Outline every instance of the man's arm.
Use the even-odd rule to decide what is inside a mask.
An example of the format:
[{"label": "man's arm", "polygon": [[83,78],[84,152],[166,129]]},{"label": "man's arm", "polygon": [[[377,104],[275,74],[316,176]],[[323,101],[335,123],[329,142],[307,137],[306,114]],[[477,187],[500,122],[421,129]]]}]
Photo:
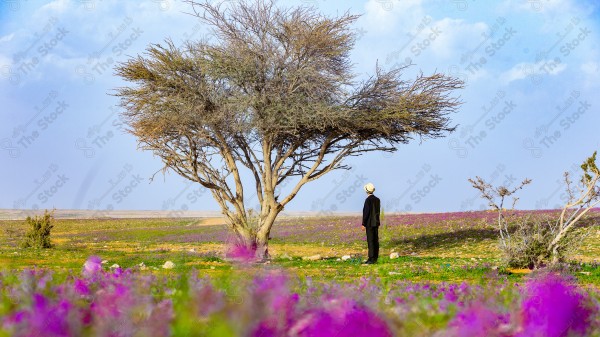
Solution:
[{"label": "man's arm", "polygon": [[381,199],[377,198],[375,204],[376,208],[375,206],[376,218],[376,222],[379,227],[380,223],[380,200]]},{"label": "man's arm", "polygon": [[365,201],[363,209],[363,213],[362,226],[365,226],[366,228],[366,223],[368,223],[369,217],[371,210],[371,203],[369,198],[366,198]]}]

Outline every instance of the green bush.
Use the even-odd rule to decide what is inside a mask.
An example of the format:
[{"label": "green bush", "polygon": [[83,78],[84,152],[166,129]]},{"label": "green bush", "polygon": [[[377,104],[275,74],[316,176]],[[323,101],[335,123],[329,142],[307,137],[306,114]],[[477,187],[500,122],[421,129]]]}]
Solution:
[{"label": "green bush", "polygon": [[527,217],[518,220],[511,226],[512,232],[505,241],[507,245],[501,246],[504,261],[507,266],[515,268],[537,268],[544,265],[548,262],[548,258],[547,247],[553,239],[553,235],[548,222],[542,219]]},{"label": "green bush", "polygon": [[21,248],[51,248],[52,246],[50,239],[51,229],[54,227],[53,222],[53,212],[49,212],[46,209],[43,216],[36,216],[32,217],[28,216],[25,221],[29,225],[29,229],[26,234],[21,244]]},{"label": "green bush", "polygon": [[578,227],[567,233],[561,241],[557,251],[557,256],[552,256],[552,252],[548,250],[549,245],[555,238],[557,231],[551,219],[547,218],[533,216],[529,216],[518,220],[510,226],[510,236],[505,239],[506,245],[500,245],[505,265],[514,268],[539,268],[550,264],[552,259],[555,258],[557,262],[564,262],[569,259],[578,248],[583,240],[588,235],[586,228]]}]

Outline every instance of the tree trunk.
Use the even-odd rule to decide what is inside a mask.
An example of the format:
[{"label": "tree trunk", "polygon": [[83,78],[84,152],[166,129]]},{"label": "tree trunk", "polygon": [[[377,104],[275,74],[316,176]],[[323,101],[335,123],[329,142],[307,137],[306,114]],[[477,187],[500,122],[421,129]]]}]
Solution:
[{"label": "tree trunk", "polygon": [[270,255],[268,249],[268,243],[270,231],[279,211],[272,210],[265,214],[267,215],[262,219],[259,218],[258,231],[253,231],[248,224],[237,222],[232,225],[237,242],[235,244],[245,247],[248,252],[254,252],[256,260],[266,260],[270,258]]},{"label": "tree trunk", "polygon": [[558,263],[559,261],[558,255],[558,251],[557,246],[554,246],[551,253],[551,263],[554,265]]},{"label": "tree trunk", "polygon": [[256,250],[255,255],[257,259],[262,260],[266,260],[270,259],[270,255],[268,250],[268,246],[269,232],[260,232],[256,234]]},{"label": "tree trunk", "polygon": [[268,243],[271,225],[267,226],[265,222],[265,226],[270,228],[267,230],[261,230],[255,233],[247,230],[238,230],[237,228],[235,232],[237,241],[236,244],[245,247],[249,251],[253,251],[255,255],[256,259],[262,260],[266,260],[270,258],[270,255],[268,249]]},{"label": "tree trunk", "polygon": [[266,216],[259,219],[259,228],[256,234],[256,258],[261,260],[265,260],[270,259],[270,255],[268,249],[268,242],[270,234],[271,229],[277,216],[282,209],[279,205],[269,208],[269,211],[264,213]]},{"label": "tree trunk", "polygon": [[255,244],[255,238],[253,234],[249,229],[245,227],[245,224],[235,224],[234,226],[236,235],[238,240],[238,244],[242,245],[248,248],[253,248]]}]

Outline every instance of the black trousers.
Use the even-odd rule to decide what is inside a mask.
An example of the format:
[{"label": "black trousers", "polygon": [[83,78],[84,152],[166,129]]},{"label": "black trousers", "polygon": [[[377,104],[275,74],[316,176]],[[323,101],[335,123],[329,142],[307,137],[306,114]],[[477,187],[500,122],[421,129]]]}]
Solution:
[{"label": "black trousers", "polygon": [[368,260],[375,261],[378,259],[379,253],[379,244],[378,231],[378,227],[371,227],[367,226],[366,229],[367,240],[368,246]]}]

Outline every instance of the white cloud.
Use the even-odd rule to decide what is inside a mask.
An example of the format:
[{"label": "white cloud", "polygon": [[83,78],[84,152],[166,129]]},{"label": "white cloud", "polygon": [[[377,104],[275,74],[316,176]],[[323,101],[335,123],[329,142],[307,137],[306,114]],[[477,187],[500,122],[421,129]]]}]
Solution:
[{"label": "white cloud", "polygon": [[[40,80],[39,75],[59,69],[69,70],[71,74],[83,64],[89,73],[96,62],[110,63],[108,69],[117,61],[123,60],[127,55],[136,54],[143,51],[148,43],[161,42],[170,35],[177,42],[189,35],[200,36],[203,32],[197,32],[198,19],[182,13],[185,6],[169,0],[170,7],[166,8],[158,1],[134,2],[125,2],[118,0],[92,0],[88,2],[69,0],[55,0],[44,4],[21,9],[33,20],[27,25],[21,25],[14,31],[0,31],[0,65],[9,66],[13,71],[17,71],[23,62],[30,62],[35,56],[39,61],[32,72],[21,76],[23,82]],[[38,48],[46,44],[50,46],[41,53]],[[106,70],[101,74],[108,78],[112,71]],[[97,55],[92,61],[87,62],[90,55]],[[57,35],[60,31],[66,31],[66,34]],[[81,79],[81,72],[74,74]],[[7,76],[1,76],[0,81],[5,80]],[[19,54],[22,58],[14,58]]]},{"label": "white cloud", "polygon": [[75,6],[75,4],[72,4],[70,0],[55,0],[39,8],[43,11],[48,11],[56,13],[62,13],[66,11],[69,7]]},{"label": "white cloud", "polygon": [[482,67],[472,73],[467,71],[465,71],[461,74],[464,76],[462,79],[467,81],[470,83],[474,83],[478,81],[479,79],[483,79],[488,78],[490,73],[486,68]]},{"label": "white cloud", "polygon": [[580,68],[586,75],[591,76],[596,76],[600,70],[600,66],[599,62],[592,61],[581,64]]},{"label": "white cloud", "polygon": [[547,61],[544,60],[536,63],[529,63],[525,62],[519,63],[515,65],[509,70],[504,72],[500,75],[500,79],[503,83],[507,85],[514,81],[520,80],[532,75],[557,75],[563,72],[567,68],[567,64],[563,63],[556,65],[552,67],[547,66]]},{"label": "white cloud", "polygon": [[590,61],[581,64],[579,68],[582,72],[584,76],[583,83],[586,88],[590,88],[590,90],[597,91],[600,84],[598,80],[598,76],[600,75],[600,63],[596,61]]},{"label": "white cloud", "polygon": [[364,18],[368,26],[367,29],[380,32],[393,30],[399,27],[395,26],[400,25],[403,31],[410,31],[426,16],[422,7],[422,0],[369,0],[365,5],[366,14]]},{"label": "white cloud", "polygon": [[11,59],[1,54],[0,55],[0,67],[4,66],[8,66],[11,65],[12,62]]},{"label": "white cloud", "polygon": [[500,9],[507,11],[526,11],[535,13],[552,14],[563,13],[570,11],[572,8],[572,1],[568,0],[530,0],[526,1],[518,0],[506,0],[500,5]]},{"label": "white cloud", "polygon": [[521,15],[523,14],[528,15],[528,18],[534,20],[539,19],[540,24],[537,28],[540,32],[554,34],[558,27],[573,20],[577,20],[594,15],[594,11],[598,9],[598,3],[594,4],[594,1],[570,0],[505,0],[497,9],[507,16]]},{"label": "white cloud", "polygon": [[444,18],[444,19],[434,22],[430,25],[440,31],[440,35],[432,42],[431,49],[437,57],[452,58],[457,58],[462,51],[472,48],[479,41],[483,39],[482,34],[488,30],[488,25],[483,22],[468,23],[461,19]]},{"label": "white cloud", "polygon": [[9,42],[12,40],[15,34],[13,33],[6,35],[0,37],[0,43]]}]

